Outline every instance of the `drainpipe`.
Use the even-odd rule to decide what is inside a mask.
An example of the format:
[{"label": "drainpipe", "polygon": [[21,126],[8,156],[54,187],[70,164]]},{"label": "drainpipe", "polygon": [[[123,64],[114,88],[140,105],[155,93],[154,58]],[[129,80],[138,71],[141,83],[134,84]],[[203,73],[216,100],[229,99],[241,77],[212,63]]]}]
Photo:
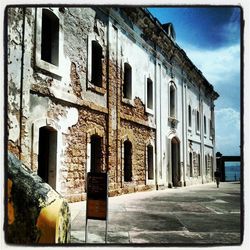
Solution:
[{"label": "drainpipe", "polygon": [[[155,89],[154,93],[155,107],[155,116],[156,130],[155,149],[155,171],[155,183],[157,191],[158,189],[158,160],[160,156],[161,158],[161,151],[159,147],[157,147],[158,138],[159,133],[161,130],[161,124],[158,128],[158,119],[161,118],[161,111],[159,112],[160,114],[158,117],[157,112],[157,107],[160,107],[161,110],[161,94],[158,99],[157,96],[158,88],[160,88],[161,90],[160,75],[159,73],[159,80],[157,76],[158,74],[157,61],[157,57],[156,52],[155,53]],[[155,45],[155,51],[156,51],[156,43]],[[160,85],[159,86],[159,87],[156,86]]]},{"label": "drainpipe", "polygon": [[187,132],[187,128],[186,111],[186,85],[183,80],[182,97],[182,125],[183,143],[182,149],[183,151],[183,169],[182,174],[183,174],[182,178],[184,183],[183,184],[185,187],[186,185],[186,178],[185,180],[186,174],[186,162],[187,164],[186,157],[186,146]]},{"label": "drainpipe", "polygon": [[24,66],[24,57],[25,47],[24,43],[25,29],[25,6],[23,9],[23,18],[22,41],[22,47],[21,64],[21,69],[20,76],[21,74],[20,81],[20,112],[19,121],[20,127],[19,144],[19,149],[20,151],[19,156],[19,160],[20,160],[23,158],[21,157],[22,153],[22,130],[23,124],[22,126],[23,114],[23,90]]},{"label": "drainpipe", "polygon": [[107,56],[106,54],[107,62],[106,74],[107,74],[106,80],[107,100],[108,115],[107,116],[107,133],[106,156],[106,171],[108,174],[109,168],[109,153],[110,147],[109,148],[110,139],[109,141],[110,125],[110,115],[112,114],[110,108],[109,99],[110,101],[110,90],[109,77],[110,79],[109,72],[109,66],[110,68],[109,59],[109,35],[110,31],[109,31],[110,13],[108,9],[108,17],[107,34]]},{"label": "drainpipe", "polygon": [[203,102],[201,98],[201,91],[200,93],[200,101],[199,99],[200,105],[199,103],[200,107],[200,135],[201,151],[201,155],[200,153],[201,157],[200,161],[201,167],[201,172],[202,184],[204,184],[204,171],[205,173],[204,168],[204,121],[203,106]]}]

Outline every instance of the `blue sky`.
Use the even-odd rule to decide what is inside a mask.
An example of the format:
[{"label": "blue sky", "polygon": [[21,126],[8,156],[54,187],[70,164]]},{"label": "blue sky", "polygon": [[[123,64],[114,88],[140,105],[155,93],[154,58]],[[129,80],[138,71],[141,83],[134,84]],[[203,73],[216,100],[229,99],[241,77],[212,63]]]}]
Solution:
[{"label": "blue sky", "polygon": [[169,22],[173,23],[175,30],[177,43],[186,53],[193,62],[202,72],[205,77],[214,87],[220,96],[215,103],[216,135],[216,150],[221,152],[224,155],[240,155],[240,87],[240,44],[241,10],[237,7],[220,7],[181,7],[147,8],[162,24]]}]

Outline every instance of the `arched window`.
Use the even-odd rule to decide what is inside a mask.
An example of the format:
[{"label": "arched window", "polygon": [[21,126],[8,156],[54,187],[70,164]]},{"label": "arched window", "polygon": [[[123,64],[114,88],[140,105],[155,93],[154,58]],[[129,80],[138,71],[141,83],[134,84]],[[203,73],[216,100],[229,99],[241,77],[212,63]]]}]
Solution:
[{"label": "arched window", "polygon": [[47,9],[43,9],[42,12],[42,22],[41,43],[41,59],[58,67],[59,61],[59,20],[57,16],[51,11]]},{"label": "arched window", "polygon": [[128,140],[127,139],[124,143],[124,180],[125,182],[129,182],[132,181],[132,143]]},{"label": "arched window", "polygon": [[92,41],[92,61],[91,74],[92,84],[93,84],[98,87],[102,87],[102,53],[102,48],[100,44],[96,41]]},{"label": "arched window", "polygon": [[154,179],[153,163],[153,147],[152,145],[148,145],[147,148],[147,158],[148,174],[148,179]]},{"label": "arched window", "polygon": [[147,78],[147,108],[149,109],[153,109],[153,83],[151,79],[149,78]]},{"label": "arched window", "polygon": [[175,118],[176,118],[176,89],[174,85],[172,83],[170,86],[170,99],[169,97],[170,103],[170,117]]},{"label": "arched window", "polygon": [[131,66],[128,63],[124,63],[124,75],[123,92],[123,98],[130,99],[132,99],[132,70]]}]

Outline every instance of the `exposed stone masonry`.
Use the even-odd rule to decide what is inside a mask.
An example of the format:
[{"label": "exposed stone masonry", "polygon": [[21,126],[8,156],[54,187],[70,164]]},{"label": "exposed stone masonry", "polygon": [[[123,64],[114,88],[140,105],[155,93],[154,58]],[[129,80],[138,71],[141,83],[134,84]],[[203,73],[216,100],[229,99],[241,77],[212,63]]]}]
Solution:
[{"label": "exposed stone masonry", "polygon": [[[138,23],[140,29],[149,17],[145,14],[145,21],[136,18],[126,17],[126,9],[121,18],[120,24],[108,14],[108,8],[50,8],[58,17],[61,31],[59,44],[63,47],[57,73],[50,71],[53,65],[43,68],[35,63],[39,53],[38,46],[34,38],[40,36],[37,32],[39,24],[37,18],[38,9],[32,8],[27,8],[24,16],[21,8],[9,8],[8,57],[8,121],[9,140],[7,148],[26,163],[33,171],[37,172],[39,163],[39,138],[40,128],[46,128],[57,133],[57,148],[53,151],[56,161],[56,189],[71,202],[85,199],[86,193],[86,175],[91,167],[91,136],[98,136],[101,142],[101,159],[96,159],[102,171],[108,171],[109,179],[109,196],[149,189],[156,187],[156,175],[150,182],[147,176],[148,166],[147,146],[151,145],[155,156],[151,156],[154,174],[170,172],[170,158],[166,141],[176,137],[180,143],[180,148],[185,144],[181,129],[181,122],[177,130],[172,130],[167,127],[168,115],[168,107],[163,104],[166,109],[164,115],[165,122],[158,131],[162,141],[157,145],[156,131],[157,121],[162,114],[155,114],[160,110],[156,106],[159,83],[165,88],[166,95],[169,69],[166,61],[160,62],[160,56],[154,57],[162,48],[154,52],[146,40],[141,41],[151,27],[143,28],[131,40],[131,19]],[[132,53],[137,50],[148,63],[143,65],[140,70],[133,65],[133,73],[138,72],[142,80],[138,83],[133,77],[133,95],[131,100],[124,100],[123,95],[123,62],[135,60]],[[98,42],[102,50],[101,61],[101,86],[96,86],[92,81],[92,72],[91,51],[92,41]],[[146,109],[146,91],[143,85],[143,76],[158,79],[162,78],[162,83],[153,80],[154,87],[153,91],[154,107],[151,114]],[[127,140],[132,146],[132,181],[124,181],[124,144]],[[197,154],[193,153],[193,176],[198,178],[198,165]],[[169,39],[165,41],[164,34],[160,32],[160,43],[166,45],[169,50],[172,45]],[[24,32],[25,50],[22,51],[22,39],[23,17],[26,25]],[[178,167],[189,169],[188,164],[184,165],[183,155]],[[178,79],[171,76],[171,81],[176,80],[176,85],[182,83],[182,76]],[[211,160],[209,156],[208,161],[208,171],[212,173]],[[171,177],[164,176],[162,180],[171,183]],[[143,14],[142,9],[130,12]],[[181,115],[182,110],[178,110],[180,123]],[[185,67],[185,62],[181,62],[181,67]],[[23,79],[19,74],[23,69]],[[21,81],[23,85],[23,93],[21,93]],[[181,91],[182,86],[178,86],[177,91]],[[24,60],[22,66],[21,61],[22,53]],[[176,67],[178,62],[170,67]],[[178,109],[183,108],[178,103]],[[177,93],[180,101],[181,94]],[[197,145],[196,151],[200,152]],[[157,68],[161,63],[161,69]],[[155,42],[155,33],[153,38]]]}]

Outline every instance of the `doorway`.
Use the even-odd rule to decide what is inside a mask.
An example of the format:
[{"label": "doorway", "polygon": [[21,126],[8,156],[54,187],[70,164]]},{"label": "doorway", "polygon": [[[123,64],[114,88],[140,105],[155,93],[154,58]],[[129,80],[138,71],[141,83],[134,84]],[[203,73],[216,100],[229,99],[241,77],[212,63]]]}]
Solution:
[{"label": "doorway", "polygon": [[179,143],[178,139],[174,137],[171,141],[171,152],[172,174],[172,182],[174,187],[180,186],[180,156]]},{"label": "doorway", "polygon": [[127,139],[124,143],[124,180],[125,182],[129,182],[132,181],[132,143],[128,140]]},{"label": "doorway", "polygon": [[98,173],[102,171],[102,157],[103,159],[102,152],[102,137],[101,137],[97,135],[92,135],[91,138],[91,170],[89,170],[93,173]]},{"label": "doorway", "polygon": [[50,127],[44,126],[46,127],[41,127],[39,130],[39,140],[38,161],[38,175],[54,189],[56,190],[56,176],[57,154],[57,131],[54,129]]}]

